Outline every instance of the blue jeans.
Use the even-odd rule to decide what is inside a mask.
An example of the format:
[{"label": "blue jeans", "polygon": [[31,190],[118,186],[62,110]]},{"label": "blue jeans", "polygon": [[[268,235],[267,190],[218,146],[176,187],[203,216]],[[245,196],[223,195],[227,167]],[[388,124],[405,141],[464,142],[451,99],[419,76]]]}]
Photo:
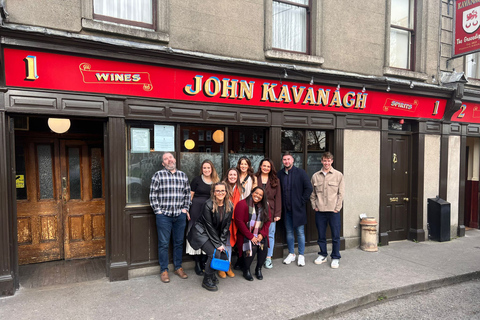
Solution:
[{"label": "blue jeans", "polygon": [[231,263],[232,249],[229,238],[227,238],[227,245],[226,243],[225,249],[228,254],[229,263],[230,261]]},{"label": "blue jeans", "polygon": [[273,253],[275,237],[276,226],[276,222],[271,222],[269,229],[269,245],[267,255],[267,257],[272,257]]},{"label": "blue jeans", "polygon": [[293,226],[293,216],[292,212],[287,211],[285,215],[285,223],[287,243],[289,252],[290,253],[294,254],[294,242],[295,244],[294,231],[298,232],[297,233],[298,251],[298,255],[304,255],[305,245],[305,240],[304,225],[299,226],[295,228]]},{"label": "blue jeans", "polygon": [[186,214],[184,213],[176,217],[169,217],[162,214],[156,214],[156,221],[158,240],[158,259],[161,270],[161,273],[168,270],[169,259],[168,254],[169,244],[171,235],[173,234],[173,261],[174,269],[176,270],[182,267],[182,263],[183,243],[185,234],[186,220]]},{"label": "blue jeans", "polygon": [[315,214],[315,220],[318,233],[318,244],[321,251],[317,254],[324,256],[324,257],[328,256],[327,249],[326,232],[328,223],[330,226],[332,238],[332,248],[331,259],[340,259],[341,257],[339,250],[340,250],[340,229],[341,225],[340,218],[340,213],[330,212],[320,212],[316,211]]}]

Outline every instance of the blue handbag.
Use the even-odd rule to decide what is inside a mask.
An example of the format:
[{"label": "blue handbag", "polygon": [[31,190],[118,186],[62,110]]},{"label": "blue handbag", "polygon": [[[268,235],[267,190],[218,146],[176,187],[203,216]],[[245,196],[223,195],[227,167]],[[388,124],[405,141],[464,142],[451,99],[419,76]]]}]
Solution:
[{"label": "blue handbag", "polygon": [[215,248],[213,255],[210,266],[211,268],[219,271],[223,271],[225,272],[229,271],[230,263],[228,259],[228,254],[225,250],[226,256],[226,260],[219,258],[215,258],[216,253],[216,249]]}]

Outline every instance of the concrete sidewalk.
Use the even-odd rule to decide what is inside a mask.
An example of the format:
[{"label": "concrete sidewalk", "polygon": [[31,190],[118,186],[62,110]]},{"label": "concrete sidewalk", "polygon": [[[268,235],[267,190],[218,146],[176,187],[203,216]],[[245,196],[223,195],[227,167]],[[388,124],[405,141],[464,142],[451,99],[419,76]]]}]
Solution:
[{"label": "concrete sidewalk", "polygon": [[342,251],[340,269],[331,269],[330,264],[314,265],[315,254],[306,254],[306,267],[299,267],[295,264],[283,265],[280,259],[274,260],[274,268],[270,270],[263,269],[264,280],[245,281],[238,270],[235,278],[220,279],[219,292],[209,292],[201,287],[202,277],[196,276],[192,270],[186,270],[190,278],[184,281],[171,273],[171,283],[165,284],[160,282],[159,275],[142,277],[120,282],[110,282],[106,279],[89,282],[32,289],[21,288],[13,297],[0,298],[0,319],[189,319],[244,319],[248,318],[265,319],[319,319],[375,301],[480,277],[480,230],[468,230],[465,237],[442,243],[429,241],[418,243],[407,241],[396,242],[381,248],[375,253],[353,249]]}]

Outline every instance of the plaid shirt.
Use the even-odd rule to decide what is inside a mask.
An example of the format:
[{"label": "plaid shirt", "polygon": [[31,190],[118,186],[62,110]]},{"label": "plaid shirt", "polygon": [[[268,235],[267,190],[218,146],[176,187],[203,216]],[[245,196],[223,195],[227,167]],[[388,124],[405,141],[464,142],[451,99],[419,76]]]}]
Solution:
[{"label": "plaid shirt", "polygon": [[190,192],[191,190],[188,178],[184,172],[177,170],[173,173],[165,169],[156,172],[152,178],[150,189],[150,204],[155,214],[162,214],[166,216],[175,217],[180,215],[183,209],[188,211],[191,203],[191,196]]}]

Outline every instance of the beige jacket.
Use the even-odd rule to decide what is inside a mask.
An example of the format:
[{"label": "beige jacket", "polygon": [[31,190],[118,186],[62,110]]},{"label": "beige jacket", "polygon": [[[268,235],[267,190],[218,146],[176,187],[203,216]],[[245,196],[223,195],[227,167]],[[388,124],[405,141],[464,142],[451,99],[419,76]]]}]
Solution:
[{"label": "beige jacket", "polygon": [[320,171],[317,172],[312,176],[311,181],[313,187],[313,191],[310,197],[311,204],[313,209],[317,208],[320,211],[340,211],[342,207],[344,192],[344,183],[343,174],[332,167],[326,176]]}]

